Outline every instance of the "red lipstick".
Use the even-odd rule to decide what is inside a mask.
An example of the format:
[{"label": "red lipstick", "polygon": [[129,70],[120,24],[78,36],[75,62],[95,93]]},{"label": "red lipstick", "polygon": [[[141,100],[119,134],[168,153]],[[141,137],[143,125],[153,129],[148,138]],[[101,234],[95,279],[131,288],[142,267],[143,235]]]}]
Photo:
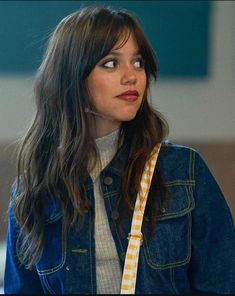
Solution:
[{"label": "red lipstick", "polygon": [[127,91],[123,93],[116,96],[117,97],[124,100],[131,102],[135,101],[137,100],[139,95],[138,91],[134,90],[131,90]]}]

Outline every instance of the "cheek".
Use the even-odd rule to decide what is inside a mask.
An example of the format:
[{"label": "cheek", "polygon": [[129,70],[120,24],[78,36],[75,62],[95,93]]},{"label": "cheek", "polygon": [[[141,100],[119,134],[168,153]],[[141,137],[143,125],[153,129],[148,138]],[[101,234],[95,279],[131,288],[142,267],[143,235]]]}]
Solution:
[{"label": "cheek", "polygon": [[92,76],[90,80],[88,80],[88,87],[91,97],[91,99],[95,100],[100,98],[105,99],[105,97],[112,95],[113,91],[114,91],[114,87],[116,84],[113,80],[108,77],[104,78],[105,77],[96,77],[96,79],[92,79]]},{"label": "cheek", "polygon": [[139,88],[142,89],[143,92],[147,86],[147,77],[145,71],[142,72],[141,71],[137,77]]},{"label": "cheek", "polygon": [[142,80],[142,82],[143,88],[146,89],[147,85],[147,77],[145,73]]}]

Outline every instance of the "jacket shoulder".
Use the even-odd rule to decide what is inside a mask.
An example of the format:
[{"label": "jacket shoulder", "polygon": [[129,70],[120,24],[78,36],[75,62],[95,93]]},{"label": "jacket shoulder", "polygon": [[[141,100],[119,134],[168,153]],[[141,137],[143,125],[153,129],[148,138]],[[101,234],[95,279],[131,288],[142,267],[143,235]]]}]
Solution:
[{"label": "jacket shoulder", "polygon": [[187,146],[178,144],[171,142],[168,140],[167,140],[162,143],[162,149],[163,149],[165,153],[172,154],[176,155],[174,156],[186,155],[188,153],[192,153],[190,152],[197,153],[197,152],[194,148]]},{"label": "jacket shoulder", "polygon": [[169,141],[165,141],[162,145],[161,150],[159,154],[158,166],[161,173],[166,182],[168,181],[171,182],[178,180],[190,181],[194,181],[195,158],[200,157],[198,153],[195,149],[186,146],[173,143]]}]

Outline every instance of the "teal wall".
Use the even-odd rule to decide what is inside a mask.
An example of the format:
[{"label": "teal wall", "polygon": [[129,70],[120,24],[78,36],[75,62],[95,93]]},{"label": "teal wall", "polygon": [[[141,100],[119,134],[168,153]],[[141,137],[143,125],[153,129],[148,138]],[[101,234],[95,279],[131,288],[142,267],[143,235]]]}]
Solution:
[{"label": "teal wall", "polygon": [[13,73],[33,73],[39,65],[48,36],[62,18],[83,6],[94,5],[109,5],[115,7],[121,7],[129,10],[136,15],[150,40],[158,57],[160,68],[160,76],[171,77],[205,77],[208,73],[209,21],[211,6],[210,1],[0,1],[0,74]]}]

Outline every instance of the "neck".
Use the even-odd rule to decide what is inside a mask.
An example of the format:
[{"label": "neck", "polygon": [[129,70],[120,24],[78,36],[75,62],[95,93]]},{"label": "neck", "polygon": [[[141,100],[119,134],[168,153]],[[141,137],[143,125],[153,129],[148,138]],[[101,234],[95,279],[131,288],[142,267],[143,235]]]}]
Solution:
[{"label": "neck", "polygon": [[120,123],[114,121],[112,122],[108,120],[104,120],[98,121],[100,120],[96,120],[95,138],[99,138],[107,135],[120,128]]}]

